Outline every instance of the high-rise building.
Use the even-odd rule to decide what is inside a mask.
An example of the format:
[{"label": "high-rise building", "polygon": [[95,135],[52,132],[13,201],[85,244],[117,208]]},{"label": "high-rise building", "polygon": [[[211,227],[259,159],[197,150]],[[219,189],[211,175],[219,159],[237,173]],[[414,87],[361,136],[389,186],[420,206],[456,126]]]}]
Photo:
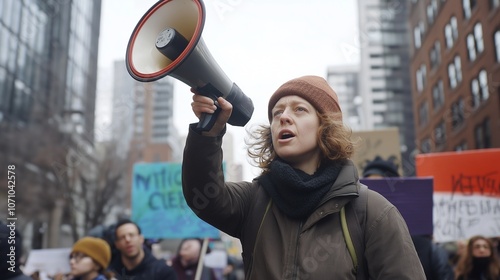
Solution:
[{"label": "high-rise building", "polygon": [[358,0],[360,36],[360,87],[361,99],[357,99],[363,108],[363,129],[368,130],[390,127],[397,127],[400,137],[403,171],[405,176],[411,176],[415,173],[413,154],[415,147],[415,137],[412,104],[409,71],[409,49],[408,14],[408,4],[406,0]]},{"label": "high-rise building", "polygon": [[[91,157],[94,139],[94,119],[99,32],[101,11],[101,0],[72,1],[33,0],[29,1],[2,0],[0,4],[0,131],[0,162],[16,166],[17,170],[23,173],[23,189],[15,201],[23,204],[25,209],[18,209],[19,216],[23,212],[27,215],[23,222],[32,222],[31,226],[38,235],[33,238],[33,247],[56,246],[61,245],[60,234],[61,223],[66,218],[64,208],[69,205],[63,201],[69,197],[70,188],[75,186],[70,179],[76,179],[75,166],[92,164]],[[91,174],[81,169],[79,175],[91,178]],[[39,234],[44,228],[48,234],[43,235]]]},{"label": "high-rise building", "polygon": [[[128,154],[129,169],[128,178],[126,185],[129,192],[132,180],[133,163],[142,162],[180,162],[182,155],[181,142],[180,144],[178,133],[173,123],[174,81],[172,77],[168,76],[153,82],[145,83],[133,81],[133,93],[132,122],[128,124],[132,129]],[[116,69],[121,72],[124,69]],[[122,114],[127,116],[128,112]]]},{"label": "high-rise building", "polygon": [[413,110],[416,117],[416,134],[418,146],[421,153],[452,151],[500,147],[500,0],[482,1],[469,0],[457,1],[447,1],[437,0],[423,1],[411,0],[409,25],[412,31],[411,58],[412,94],[414,101]]},{"label": "high-rise building", "polygon": [[359,89],[359,65],[345,65],[343,66],[330,66],[327,70],[327,81],[337,93],[342,110],[343,118],[344,122],[353,130],[361,130],[363,127],[362,118],[363,112],[361,106],[361,97]]}]

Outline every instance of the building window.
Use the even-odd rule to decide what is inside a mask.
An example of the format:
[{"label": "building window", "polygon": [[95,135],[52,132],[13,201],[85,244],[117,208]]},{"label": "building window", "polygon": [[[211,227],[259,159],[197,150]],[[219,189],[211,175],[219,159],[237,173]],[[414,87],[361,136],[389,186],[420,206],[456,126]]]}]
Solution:
[{"label": "building window", "polygon": [[488,79],[486,71],[484,69],[479,72],[479,83],[481,90],[481,101],[486,101],[489,97]]},{"label": "building window", "polygon": [[433,102],[433,110],[436,111],[440,109],[443,106],[444,102],[444,96],[443,83],[440,79],[436,85],[435,84],[432,90]]},{"label": "building window", "polygon": [[463,151],[467,150],[467,143],[464,141],[463,141],[458,145],[456,146],[454,150],[457,151]]},{"label": "building window", "polygon": [[432,24],[433,24],[438,12],[438,5],[437,0],[432,0],[431,3],[428,4],[427,9],[427,18],[429,25]]},{"label": "building window", "polygon": [[476,50],[475,39],[473,34],[468,34],[467,37],[467,46],[469,59],[470,61],[474,61],[476,58]]},{"label": "building window", "polygon": [[471,82],[471,104],[474,109],[478,108],[480,104],[480,91],[478,79],[473,79]]},{"label": "building window", "polygon": [[465,19],[469,19],[471,17],[472,11],[475,8],[476,4],[476,0],[463,0],[463,10]]},{"label": "building window", "polygon": [[452,104],[451,112],[452,114],[452,126],[453,130],[455,130],[461,127],[464,122],[465,116],[465,108],[464,103],[462,98],[461,97],[458,101]]},{"label": "building window", "polygon": [[419,49],[421,46],[423,34],[423,30],[421,30],[420,24],[414,27],[414,45],[416,49]]},{"label": "building window", "polygon": [[431,140],[428,138],[426,138],[422,141],[421,146],[421,153],[430,153],[431,151]]},{"label": "building window", "polygon": [[446,138],[445,123],[442,121],[435,127],[434,132],[435,142],[437,147],[441,146],[441,145],[445,144],[446,140]]},{"label": "building window", "polygon": [[495,31],[494,40],[495,45],[496,53],[497,62],[500,62],[500,30]]},{"label": "building window", "polygon": [[454,59],[453,62],[448,65],[448,69],[449,83],[451,88],[453,89],[460,83],[462,79],[461,64],[460,58],[457,54]]},{"label": "building window", "polygon": [[420,106],[419,111],[419,121],[420,127],[424,127],[428,122],[428,104],[429,103],[425,102]]},{"label": "building window", "polygon": [[471,104],[474,109],[477,109],[480,105],[482,103],[486,101],[489,97],[487,72],[484,69],[479,72],[479,76],[471,80],[471,100],[472,104]]},{"label": "building window", "polygon": [[491,133],[489,120],[487,117],[484,121],[476,126],[474,131],[475,135],[476,148],[479,149],[487,148],[491,148]]},{"label": "building window", "polygon": [[430,56],[431,68],[433,69],[439,65],[441,61],[440,48],[440,42],[438,41],[436,41],[430,52]]},{"label": "building window", "polygon": [[483,36],[482,27],[481,23],[476,23],[474,27],[474,28],[473,32],[468,34],[467,37],[467,45],[470,62],[475,60],[477,55],[475,54],[479,54],[483,52],[484,48]]},{"label": "building window", "polygon": [[445,29],[445,31],[446,45],[448,49],[452,47],[454,43],[458,38],[458,25],[457,20],[455,16],[453,16],[450,18],[450,22],[446,24]]},{"label": "building window", "polygon": [[417,88],[418,92],[422,92],[426,84],[426,67],[423,63],[419,69],[417,69],[416,76],[416,80]]}]

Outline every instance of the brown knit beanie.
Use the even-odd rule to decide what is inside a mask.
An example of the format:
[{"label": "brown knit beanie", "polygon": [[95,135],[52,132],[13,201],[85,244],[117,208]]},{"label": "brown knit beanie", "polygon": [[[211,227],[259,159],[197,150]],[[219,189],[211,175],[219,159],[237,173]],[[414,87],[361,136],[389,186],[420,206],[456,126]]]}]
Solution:
[{"label": "brown knit beanie", "polygon": [[105,270],[108,266],[111,259],[111,250],[109,244],[104,240],[99,238],[91,237],[83,237],[75,243],[72,249],[72,253],[75,252],[79,252],[84,254],[90,257]]},{"label": "brown knit beanie", "polygon": [[[280,86],[270,98],[268,106],[268,115],[270,122],[272,118],[272,110],[273,108],[280,98],[290,95],[295,95],[303,98],[313,105],[315,109],[322,113],[332,112],[341,113],[340,107],[338,103],[338,99],[337,95],[324,78],[317,76],[305,76],[296,78],[289,81]],[[342,118],[341,114],[339,114],[340,121]]]}]

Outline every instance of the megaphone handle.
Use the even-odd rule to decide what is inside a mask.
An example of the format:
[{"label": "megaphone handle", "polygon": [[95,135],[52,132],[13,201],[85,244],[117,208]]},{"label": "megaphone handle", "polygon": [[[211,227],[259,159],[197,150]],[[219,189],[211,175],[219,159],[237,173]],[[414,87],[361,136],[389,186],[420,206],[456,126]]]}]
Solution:
[{"label": "megaphone handle", "polygon": [[213,126],[214,125],[221,110],[219,107],[218,107],[216,111],[212,114],[204,113],[203,112],[198,123],[196,129],[201,132],[204,131],[209,131]]},{"label": "megaphone handle", "polygon": [[199,93],[208,97],[212,98],[217,108],[215,112],[211,114],[206,113],[202,113],[200,120],[196,128],[199,132],[208,131],[213,127],[221,110],[217,103],[217,98],[223,95],[210,83],[202,87],[198,87],[197,90]]}]

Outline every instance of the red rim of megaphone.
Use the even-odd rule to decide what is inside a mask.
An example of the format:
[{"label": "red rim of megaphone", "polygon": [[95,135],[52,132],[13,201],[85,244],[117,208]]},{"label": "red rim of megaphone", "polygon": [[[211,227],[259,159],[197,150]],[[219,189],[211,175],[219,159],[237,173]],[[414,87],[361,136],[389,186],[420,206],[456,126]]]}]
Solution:
[{"label": "red rim of megaphone", "polygon": [[145,13],[136,26],[131,36],[127,47],[126,58],[126,63],[127,69],[133,78],[143,82],[147,82],[157,80],[167,75],[180,65],[189,54],[193,51],[201,37],[201,34],[204,26],[205,16],[205,8],[203,2],[200,0],[193,0],[198,7],[199,17],[195,30],[191,39],[184,51],[180,54],[178,58],[173,61],[166,67],[159,71],[147,74],[139,71],[134,66],[132,58],[133,47],[137,36],[144,24],[149,18],[153,14],[161,7],[173,0],[162,0],[164,1],[159,1],[155,4]]}]

